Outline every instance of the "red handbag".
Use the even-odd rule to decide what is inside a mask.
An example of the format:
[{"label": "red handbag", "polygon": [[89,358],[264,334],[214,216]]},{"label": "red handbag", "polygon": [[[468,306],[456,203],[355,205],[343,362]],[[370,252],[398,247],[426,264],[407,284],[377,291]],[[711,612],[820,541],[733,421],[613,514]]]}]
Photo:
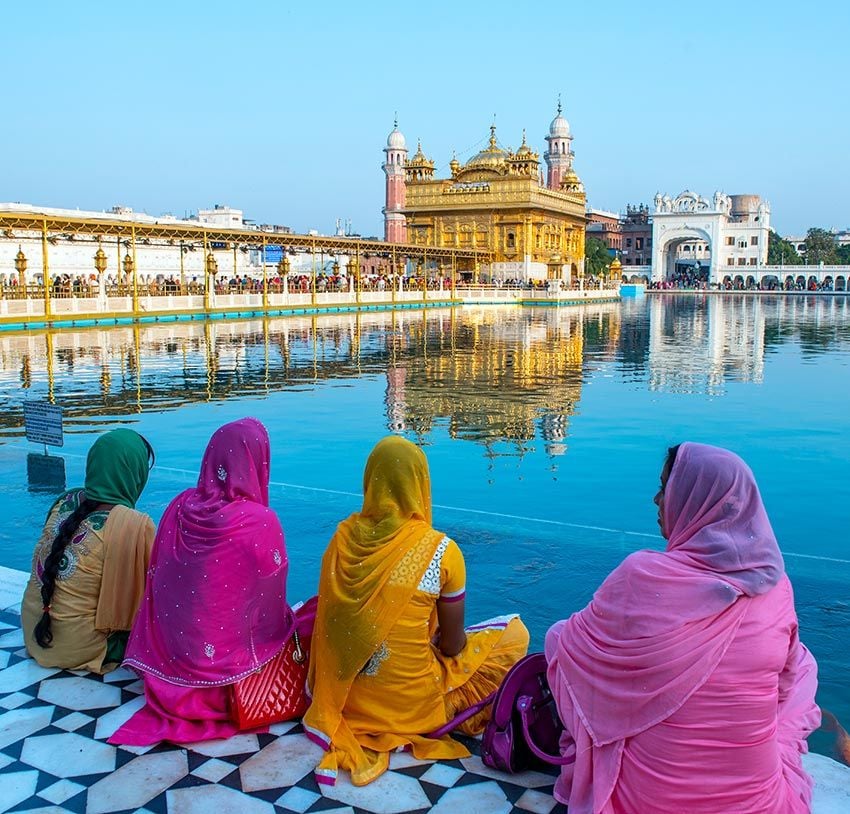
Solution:
[{"label": "red handbag", "polygon": [[314,597],[295,610],[296,625],[291,638],[277,655],[258,670],[232,685],[231,702],[231,718],[240,730],[251,729],[301,717],[310,705],[306,689],[310,649],[318,597]]}]

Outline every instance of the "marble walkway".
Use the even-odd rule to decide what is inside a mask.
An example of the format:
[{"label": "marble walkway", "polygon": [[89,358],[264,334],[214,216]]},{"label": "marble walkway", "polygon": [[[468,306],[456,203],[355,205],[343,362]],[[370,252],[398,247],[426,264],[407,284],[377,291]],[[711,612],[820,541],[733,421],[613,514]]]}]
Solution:
[{"label": "marble walkway", "polygon": [[[238,736],[228,740],[200,743],[184,748],[163,745],[152,748],[114,747],[105,741],[143,703],[140,680],[122,668],[104,677],[42,668],[26,656],[17,612],[25,575],[0,569],[0,812],[75,812],[93,814],[136,811],[142,814],[227,814],[299,814],[321,812],[344,814],[400,814],[404,812],[430,812],[434,814],[553,814],[567,810],[552,799],[553,774],[533,771],[511,776],[488,770],[477,755],[461,760],[433,763],[415,760],[408,754],[393,754],[390,771],[366,788],[355,788],[342,776],[335,787],[318,787],[311,774],[320,750],[308,741],[297,723],[276,724],[268,734]],[[850,812],[850,769],[815,754],[807,764],[818,780],[816,814]]]}]

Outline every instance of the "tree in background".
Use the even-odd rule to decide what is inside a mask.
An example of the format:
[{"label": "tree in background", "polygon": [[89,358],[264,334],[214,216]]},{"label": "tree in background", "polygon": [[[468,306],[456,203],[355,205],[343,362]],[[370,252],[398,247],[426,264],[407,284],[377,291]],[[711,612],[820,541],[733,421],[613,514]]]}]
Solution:
[{"label": "tree in background", "polygon": [[836,254],[838,259],[838,263],[842,265],[850,265],[850,243],[840,246],[836,246]]},{"label": "tree in background", "polygon": [[770,229],[768,241],[768,265],[801,265],[803,261],[797,252],[793,244],[774,231]]},{"label": "tree in background", "polygon": [[821,228],[809,228],[805,242],[806,250],[805,256],[807,265],[817,265],[821,263],[825,265],[830,265],[839,263],[837,247],[833,233]]},{"label": "tree in background", "polygon": [[585,245],[585,272],[587,275],[600,276],[607,274],[607,270],[613,258],[606,245],[603,241],[596,237],[587,236]]}]

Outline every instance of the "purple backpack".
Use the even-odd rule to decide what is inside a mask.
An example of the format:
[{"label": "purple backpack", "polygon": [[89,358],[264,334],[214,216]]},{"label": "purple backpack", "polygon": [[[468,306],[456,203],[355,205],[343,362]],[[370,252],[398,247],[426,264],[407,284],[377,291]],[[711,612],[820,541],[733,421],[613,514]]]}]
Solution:
[{"label": "purple backpack", "polygon": [[563,758],[559,751],[559,740],[564,728],[559,718],[555,702],[548,685],[547,676],[547,663],[543,653],[535,653],[525,657],[514,665],[505,677],[497,691],[458,715],[442,727],[427,736],[437,739],[449,733],[466,720],[477,714],[492,703],[493,707],[491,718],[484,731],[481,749],[482,760],[488,767],[509,773],[518,773],[534,765],[563,765],[573,760]]},{"label": "purple backpack", "polygon": [[533,653],[518,661],[506,675],[495,695],[491,719],[485,728],[481,749],[481,757],[486,766],[509,773],[516,773],[539,764],[562,765],[573,759],[560,756],[559,741],[564,728],[559,717],[555,701],[547,682],[547,661],[543,653]]}]

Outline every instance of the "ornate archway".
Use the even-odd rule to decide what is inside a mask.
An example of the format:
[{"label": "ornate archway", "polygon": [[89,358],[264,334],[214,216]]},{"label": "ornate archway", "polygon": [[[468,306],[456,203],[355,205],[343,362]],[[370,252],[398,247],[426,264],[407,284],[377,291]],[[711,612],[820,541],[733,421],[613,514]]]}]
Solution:
[{"label": "ornate archway", "polygon": [[705,279],[710,280],[710,269],[712,268],[714,252],[713,240],[710,232],[703,228],[689,225],[683,225],[662,230],[657,241],[653,242],[652,280],[669,280],[677,274],[677,259],[679,247],[688,245],[706,243],[708,247],[708,256],[697,257],[694,251],[692,259],[680,262],[679,265],[688,264],[697,274],[697,268],[701,269]]}]

